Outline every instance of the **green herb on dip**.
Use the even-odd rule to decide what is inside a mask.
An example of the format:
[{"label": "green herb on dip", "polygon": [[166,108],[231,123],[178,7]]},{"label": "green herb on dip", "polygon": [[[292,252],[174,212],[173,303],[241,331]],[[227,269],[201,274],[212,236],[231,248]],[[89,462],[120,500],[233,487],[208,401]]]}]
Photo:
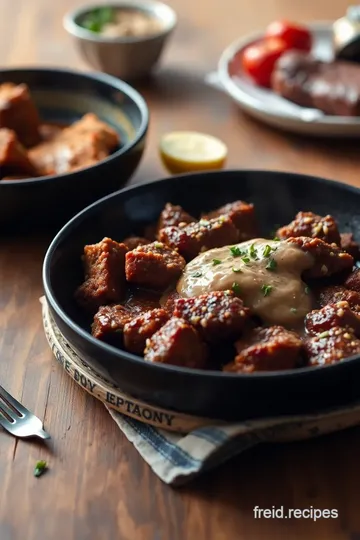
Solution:
[{"label": "green herb on dip", "polygon": [[115,18],[115,11],[113,8],[104,6],[105,7],[96,8],[87,13],[81,23],[81,26],[91,31],[96,33],[100,33],[106,24],[114,22]]},{"label": "green herb on dip", "polygon": [[243,251],[237,246],[234,246],[230,247],[230,249],[231,254],[235,257],[239,257],[239,256],[243,255]]},{"label": "green herb on dip", "polygon": [[275,270],[277,266],[277,262],[273,259],[270,259],[268,263],[265,268],[270,271],[274,271]]},{"label": "green herb on dip", "polygon": [[269,296],[273,288],[273,286],[264,284],[263,286],[262,284],[261,290],[263,293],[264,297]]}]

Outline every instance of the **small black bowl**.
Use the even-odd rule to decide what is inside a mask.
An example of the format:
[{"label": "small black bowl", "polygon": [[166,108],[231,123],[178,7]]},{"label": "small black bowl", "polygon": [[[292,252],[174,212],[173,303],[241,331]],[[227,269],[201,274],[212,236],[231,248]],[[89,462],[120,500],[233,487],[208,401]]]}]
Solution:
[{"label": "small black bowl", "polygon": [[45,258],[43,272],[45,293],[52,315],[64,336],[75,350],[91,365],[100,366],[107,370],[122,390],[133,396],[160,406],[200,416],[230,420],[310,412],[350,402],[360,396],[360,356],[328,366],[274,372],[249,374],[235,374],[187,369],[147,363],[141,358],[96,340],[91,336],[89,323],[74,301],[74,291],[84,278],[80,258],[85,244],[97,242],[105,236],[120,240],[131,233],[139,234],[145,225],[155,221],[167,201],[182,205],[191,214],[199,216],[202,211],[208,211],[228,202],[239,199],[254,202],[262,235],[273,234],[274,227],[290,222],[298,210],[310,210],[322,215],[331,214],[336,218],[342,231],[353,232],[356,239],[360,241],[360,190],[343,184],[303,175],[264,171],[223,171],[179,176],[123,190],[94,204],[75,217],[60,231],[51,244]]},{"label": "small black bowl", "polygon": [[82,209],[98,199],[117,190],[123,186],[136,169],[143,153],[148,125],[148,109],[146,103],[137,91],[127,84],[113,77],[103,74],[90,74],[60,69],[16,69],[0,70],[0,84],[4,82],[23,83],[27,84],[44,123],[53,123],[70,124],[89,112],[95,113],[99,118],[112,126],[119,134],[122,142],[120,147],[107,158],[95,165],[72,173],[21,180],[0,180],[0,230],[6,232],[15,228],[25,230],[39,227],[45,229],[54,226],[60,226]]}]

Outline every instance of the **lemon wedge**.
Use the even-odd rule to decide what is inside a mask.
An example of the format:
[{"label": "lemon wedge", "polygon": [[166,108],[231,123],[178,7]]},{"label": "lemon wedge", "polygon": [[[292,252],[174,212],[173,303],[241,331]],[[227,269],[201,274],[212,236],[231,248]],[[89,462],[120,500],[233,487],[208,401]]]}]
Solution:
[{"label": "lemon wedge", "polygon": [[196,132],[184,131],[179,131],[166,134],[160,139],[160,155],[165,166],[169,172],[173,174],[197,171],[220,169],[224,166],[227,155],[227,147],[222,141],[212,136]]}]

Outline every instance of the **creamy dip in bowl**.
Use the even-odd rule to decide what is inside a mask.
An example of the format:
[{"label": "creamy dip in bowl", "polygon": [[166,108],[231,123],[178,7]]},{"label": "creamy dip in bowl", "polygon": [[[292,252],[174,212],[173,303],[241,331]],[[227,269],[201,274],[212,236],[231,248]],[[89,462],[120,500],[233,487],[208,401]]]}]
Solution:
[{"label": "creamy dip in bowl", "polygon": [[167,5],[155,0],[130,2],[125,0],[100,6],[86,5],[66,14],[63,21],[64,27],[69,34],[73,37],[82,57],[94,68],[126,80],[139,78],[143,77],[153,70],[157,64],[167,41],[176,26],[177,18],[175,12]]}]

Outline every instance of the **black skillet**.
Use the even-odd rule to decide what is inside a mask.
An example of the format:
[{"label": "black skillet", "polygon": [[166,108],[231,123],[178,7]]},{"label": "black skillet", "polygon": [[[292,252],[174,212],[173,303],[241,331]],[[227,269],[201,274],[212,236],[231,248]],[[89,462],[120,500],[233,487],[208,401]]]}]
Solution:
[{"label": "black skillet", "polygon": [[265,171],[226,171],[178,176],[126,189],[107,197],[87,208],[70,221],[57,235],[50,246],[44,261],[43,274],[45,292],[53,317],[67,340],[90,365],[102,365],[125,393],[160,406],[199,416],[231,420],[314,411],[351,402],[360,397],[360,357],[356,356],[331,366],[299,369],[290,371],[241,375],[187,369],[149,364],[138,357],[95,340],[89,333],[89,322],[75,304],[72,294],[83,278],[80,258],[85,244],[98,242],[105,236],[120,240],[132,233],[140,234],[145,225],[155,221],[167,201],[182,205],[189,213],[196,215],[237,199],[254,202],[262,233],[266,238],[273,234],[276,225],[288,223],[299,209],[313,211],[322,215],[331,214],[336,218],[342,232],[351,231],[360,241],[360,190],[343,184],[303,175]]}]

